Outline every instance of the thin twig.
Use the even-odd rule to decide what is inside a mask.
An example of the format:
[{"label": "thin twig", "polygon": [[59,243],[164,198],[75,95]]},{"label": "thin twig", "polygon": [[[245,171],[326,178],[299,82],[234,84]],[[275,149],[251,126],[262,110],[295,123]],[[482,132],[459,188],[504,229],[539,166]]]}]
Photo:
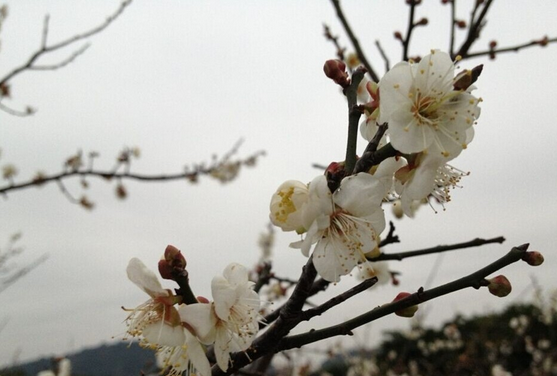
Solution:
[{"label": "thin twig", "polygon": [[408,26],[406,36],[403,41],[403,49],[402,60],[406,62],[409,58],[408,54],[409,52],[409,48],[412,32],[416,25],[414,21],[415,12],[415,8],[417,4],[415,0],[410,0],[408,3],[410,7]]},{"label": "thin twig", "polygon": [[486,25],[484,20],[487,14],[489,9],[493,2],[493,0],[488,0],[483,3],[483,7],[480,13],[477,18],[475,17],[476,13],[480,6],[480,2],[476,2],[476,5],[473,10],[466,40],[463,43],[456,54],[453,58],[454,58],[458,55],[464,58],[468,57],[468,53],[474,42],[478,40],[482,29]]},{"label": "thin twig", "polygon": [[377,40],[376,39],[375,44],[381,56],[384,61],[385,65],[385,72],[388,72],[390,69],[390,62],[386,54],[381,45],[379,40]]},{"label": "thin twig", "polygon": [[44,22],[40,48],[30,56],[26,62],[12,70],[2,78],[0,78],[0,86],[4,85],[14,77],[27,70],[44,69],[57,69],[68,64],[72,61],[84,51],[87,47],[82,47],[75,52],[69,57],[57,64],[50,65],[37,68],[34,64],[40,57],[48,53],[61,49],[81,40],[85,39],[101,32],[106,29],[109,25],[119,17],[127,6],[133,1],[131,0],[124,0],[114,14],[111,15],[100,25],[86,32],[79,34],[55,44],[48,46],[48,38],[49,18],[47,15]]},{"label": "thin twig", "polygon": [[514,46],[496,49],[492,49],[473,53],[469,53],[463,58],[471,58],[488,55],[495,55],[501,53],[513,52],[517,52],[523,49],[536,46],[544,47],[548,44],[557,42],[557,37],[553,38],[543,38],[540,40],[535,40],[518,45]]},{"label": "thin twig", "polygon": [[501,244],[505,241],[505,237],[495,237],[497,238],[485,239],[477,238],[473,240],[466,242],[449,245],[440,245],[435,247],[412,251],[397,253],[386,254],[384,253],[377,257],[371,259],[369,260],[376,261],[396,260],[400,261],[406,258],[431,254],[467,248],[475,247],[493,243],[497,243]]},{"label": "thin twig", "polygon": [[307,321],[314,317],[322,314],[328,310],[342,303],[352,297],[368,289],[377,283],[378,280],[376,276],[363,281],[359,284],[343,293],[336,296],[324,303],[314,308],[312,308],[302,312],[300,319],[302,321]]},{"label": "thin twig", "polygon": [[450,1],[449,1],[451,9],[451,23],[450,40],[450,44],[449,51],[451,56],[453,56],[454,52],[454,46],[456,30],[456,0],[452,0]]},{"label": "thin twig", "polygon": [[352,30],[341,8],[339,0],[331,0],[332,3],[336,11],[337,15],[343,26],[357,54],[360,61],[363,64],[373,81],[379,82],[379,77],[373,69],[371,65],[367,59],[360,45],[358,40]]},{"label": "thin twig", "polygon": [[[95,177],[102,178],[106,180],[116,179],[125,180],[134,180],[146,182],[160,182],[178,180],[194,180],[201,175],[210,175],[219,169],[218,168],[229,161],[231,154],[227,153],[223,158],[207,167],[203,166],[198,166],[192,171],[188,171],[172,174],[144,174],[132,173],[128,171],[121,172],[86,169],[79,169],[67,171],[47,176],[47,175],[32,179],[21,183],[0,187],[0,194],[5,194],[15,191],[37,186],[41,186],[47,183],[54,182],[60,183],[64,180],[74,177]],[[260,151],[237,163],[247,165],[253,163],[253,159],[264,155],[264,151]]]}]

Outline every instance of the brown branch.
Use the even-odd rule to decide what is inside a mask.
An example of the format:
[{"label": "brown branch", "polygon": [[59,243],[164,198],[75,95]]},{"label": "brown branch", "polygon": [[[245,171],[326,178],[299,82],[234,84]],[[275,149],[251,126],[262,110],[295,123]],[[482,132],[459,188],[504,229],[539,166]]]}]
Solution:
[{"label": "brown branch", "polygon": [[345,322],[329,327],[283,338],[271,351],[278,352],[299,347],[325,339],[340,335],[352,335],[352,330],[400,310],[424,303],[424,302],[467,288],[473,288],[477,289],[487,285],[486,277],[503,268],[522,259],[529,245],[525,244],[514,248],[504,256],[485,267],[473,273],[459,279],[429,290],[424,290],[421,288],[415,293],[395,302],[385,304]]},{"label": "brown branch", "polygon": [[456,31],[456,0],[451,0],[450,2],[449,0],[451,11],[451,22],[450,41],[449,52],[451,56],[454,56],[454,46]]},{"label": "brown branch", "polygon": [[387,129],[387,123],[379,125],[375,134],[371,141],[367,145],[365,150],[360,159],[356,163],[353,172],[354,174],[367,171],[373,166],[378,164],[388,158],[397,155],[398,151],[395,150],[390,143],[378,150],[377,149],[381,140]]},{"label": "brown branch", "polygon": [[377,40],[376,39],[375,44],[381,56],[384,61],[385,65],[385,72],[388,72],[390,69],[390,62],[386,54],[381,45],[379,40]]},{"label": "brown branch", "polygon": [[400,242],[398,235],[394,235],[395,227],[393,222],[389,220],[389,231],[387,235],[387,237],[380,241],[379,248],[381,248],[389,244],[396,243]]},{"label": "brown branch", "polygon": [[101,24],[93,29],[66,39],[58,43],[48,46],[48,29],[49,18],[47,15],[45,18],[40,48],[30,56],[26,62],[15,68],[1,79],[0,77],[0,86],[6,85],[10,80],[19,74],[27,70],[52,70],[60,68],[72,62],[78,56],[86,50],[87,44],[76,51],[69,57],[56,64],[45,66],[37,66],[33,64],[42,56],[51,52],[56,51],[97,34],[104,30],[123,13],[124,10],[133,0],[126,0],[121,3],[118,9]]},{"label": "brown branch", "polygon": [[[472,12],[468,33],[466,39],[461,46],[458,51],[453,57],[460,56],[464,58],[468,57],[468,53],[474,42],[478,40],[480,36],[480,32],[485,25],[485,18],[489,9],[493,2],[493,0],[488,0],[482,3],[477,1],[475,6]],[[479,8],[483,3],[483,8],[476,19],[476,13]]]},{"label": "brown branch", "polygon": [[506,239],[503,237],[495,237],[497,238],[485,239],[477,238],[473,240],[466,242],[449,245],[440,245],[435,247],[412,251],[397,253],[386,254],[384,253],[377,257],[370,259],[372,261],[377,261],[396,260],[400,261],[406,258],[426,255],[449,251],[480,246],[487,244],[496,243],[502,244]]},{"label": "brown branch", "polygon": [[338,19],[340,20],[357,54],[359,59],[362,63],[366,69],[373,81],[379,82],[379,76],[375,72],[366,57],[360,45],[358,40],[352,30],[341,8],[339,0],[331,0],[332,3],[336,11]]},{"label": "brown branch", "polygon": [[312,308],[302,312],[300,316],[300,321],[309,321],[312,317],[318,316],[322,314],[328,310],[342,303],[352,297],[368,289],[377,283],[378,280],[376,276],[365,280],[359,284],[343,293],[336,296],[324,303],[314,308]]},{"label": "brown branch", "polygon": [[[231,156],[231,152],[228,153],[219,160],[215,160],[210,166],[206,167],[202,165],[196,166],[193,171],[188,171],[172,174],[151,174],[153,175],[133,173],[127,171],[119,172],[113,171],[106,171],[82,168],[65,171],[56,174],[40,176],[21,183],[0,187],[0,193],[5,195],[10,192],[43,185],[48,183],[55,182],[60,183],[65,180],[75,177],[79,177],[83,178],[90,177],[95,177],[102,178],[106,180],[116,179],[123,180],[134,180],[146,182],[164,182],[176,180],[185,180],[196,181],[199,176],[204,175],[212,175],[218,172],[218,170],[229,163],[239,163],[240,165],[251,166],[259,156],[265,155],[262,150],[250,156],[245,159],[234,162],[229,162]],[[235,153],[235,148],[232,152]]]},{"label": "brown branch", "polygon": [[407,4],[409,5],[410,9],[408,22],[408,26],[406,36],[402,42],[403,46],[402,60],[406,62],[409,58],[409,49],[410,41],[413,30],[416,26],[416,24],[414,21],[415,12],[415,8],[417,4],[416,0],[410,0]]},{"label": "brown branch", "polygon": [[545,37],[539,40],[535,40],[514,46],[501,48],[497,49],[491,49],[468,54],[463,58],[471,58],[488,55],[495,55],[501,53],[513,52],[517,52],[523,49],[536,46],[544,47],[548,44],[557,42],[557,37],[551,38]]}]

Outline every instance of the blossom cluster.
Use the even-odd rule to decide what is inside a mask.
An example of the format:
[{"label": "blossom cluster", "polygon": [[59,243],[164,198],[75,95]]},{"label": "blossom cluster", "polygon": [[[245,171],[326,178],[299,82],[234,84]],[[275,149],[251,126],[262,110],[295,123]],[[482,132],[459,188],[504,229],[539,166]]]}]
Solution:
[{"label": "blossom cluster", "polygon": [[[208,346],[213,345],[217,365],[224,371],[228,370],[231,353],[246,350],[251,344],[258,330],[260,298],[253,288],[253,283],[248,278],[248,270],[241,265],[234,263],[227,266],[222,275],[213,278],[211,286],[213,301],[203,298],[197,298],[197,302],[185,304],[183,297],[163,288],[155,274],[151,271],[136,257],[129,261],[127,269],[128,278],[151,297],[148,300],[131,311],[126,321],[128,326],[127,334],[140,340],[140,345],[156,349],[162,368],[169,368],[168,375],[194,374],[204,376],[211,375],[211,366],[206,354]],[[178,252],[178,256],[183,258],[175,248],[169,246],[166,253],[170,251]],[[162,277],[166,278],[165,273],[161,272]]]},{"label": "blossom cluster", "polygon": [[[302,240],[292,243],[291,247],[300,249],[305,256],[309,256],[311,247],[315,244],[312,255],[315,268],[324,279],[334,282],[339,281],[341,276],[349,274],[357,267],[366,279],[376,274],[368,260],[379,255],[380,235],[385,227],[385,218],[381,204],[386,201],[395,201],[406,215],[412,217],[415,209],[420,203],[432,197],[442,204],[450,201],[450,192],[466,174],[446,163],[458,156],[472,140],[474,133],[473,127],[480,114],[479,99],[472,95],[473,83],[479,74],[477,70],[465,70],[455,76],[455,64],[448,54],[437,50],[433,51],[418,62],[401,62],[396,65],[377,83],[365,79],[359,86],[358,95],[365,116],[360,126],[360,133],[370,143],[381,125],[387,128],[379,143],[379,147],[389,147],[395,150],[394,155],[384,159],[368,171],[356,173],[347,170],[339,185],[329,185],[326,176],[318,176],[308,184],[291,180],[282,184],[272,197],[270,205],[270,221],[284,231],[295,231],[303,236]],[[324,70],[329,77],[342,76],[342,66],[327,63]]]}]

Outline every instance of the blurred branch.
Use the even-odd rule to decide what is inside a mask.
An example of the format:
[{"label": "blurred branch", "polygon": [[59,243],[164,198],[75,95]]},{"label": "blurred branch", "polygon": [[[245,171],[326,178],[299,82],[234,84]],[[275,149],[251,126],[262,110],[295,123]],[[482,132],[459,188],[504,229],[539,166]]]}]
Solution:
[{"label": "blurred branch", "polygon": [[362,63],[366,69],[373,81],[379,82],[379,77],[373,69],[371,65],[368,61],[360,45],[358,40],[352,30],[341,8],[339,0],[331,0],[332,3],[336,11],[338,18],[342,24],[357,54],[359,59]]},{"label": "blurred branch", "polygon": [[[88,48],[89,44],[87,43],[77,49],[67,57],[57,63],[46,65],[37,65],[36,63],[41,57],[53,52],[58,51],[101,32],[107,28],[111,24],[122,14],[124,10],[133,0],[124,0],[116,11],[106,19],[103,23],[87,31],[69,38],[65,39],[58,43],[48,45],[49,22],[49,15],[45,16],[40,48],[32,54],[26,62],[13,69],[0,79],[0,87],[9,88],[9,82],[18,75],[26,71],[43,70],[54,70],[62,68],[66,66],[72,62]],[[0,106],[1,110],[13,115],[22,116],[30,115],[34,112],[26,111],[16,111],[4,106]]]},{"label": "blurred branch", "polygon": [[[471,15],[467,36],[465,40],[461,46],[458,51],[453,57],[460,56],[463,58],[468,58],[468,53],[474,42],[478,40],[480,36],[481,31],[486,23],[485,18],[489,9],[493,2],[493,0],[488,0],[484,2],[482,1],[476,1],[473,9]],[[479,15],[476,17],[477,11],[483,6]]]},{"label": "blurred branch", "polygon": [[397,253],[386,254],[384,253],[377,257],[369,260],[376,261],[396,260],[400,261],[406,258],[425,255],[432,254],[454,250],[474,247],[481,246],[486,244],[497,243],[501,244],[505,241],[505,237],[495,237],[497,238],[485,239],[477,238],[473,240],[467,242],[459,243],[451,245],[440,245],[435,247],[412,251]]},{"label": "blurred branch", "polygon": [[[111,170],[99,170],[92,167],[92,159],[98,155],[91,152],[89,166],[83,166],[80,152],[66,161],[64,171],[50,175],[40,173],[30,180],[19,183],[12,182],[8,185],[0,187],[0,194],[7,196],[8,193],[32,187],[42,186],[48,183],[54,182],[58,184],[63,194],[73,203],[79,204],[88,208],[92,207],[89,202],[84,202],[84,198],[78,199],[74,198],[65,187],[63,182],[71,178],[78,177],[82,178],[82,184],[86,187],[87,183],[84,179],[88,177],[95,177],[110,180],[115,179],[119,182],[123,180],[133,180],[147,182],[164,182],[176,180],[188,180],[195,183],[200,176],[207,175],[224,183],[231,181],[237,176],[242,166],[254,166],[260,156],[264,155],[265,151],[259,151],[246,158],[232,161],[232,156],[236,154],[240,145],[240,141],[220,159],[214,157],[212,162],[207,166],[203,164],[195,165],[191,170],[186,168],[184,172],[169,174],[145,174],[133,173],[129,171],[131,151],[126,150],[118,157],[116,166]],[[123,199],[127,193],[120,191],[118,196]],[[123,165],[124,171],[116,171]],[[119,184],[120,189],[124,188]]]}]

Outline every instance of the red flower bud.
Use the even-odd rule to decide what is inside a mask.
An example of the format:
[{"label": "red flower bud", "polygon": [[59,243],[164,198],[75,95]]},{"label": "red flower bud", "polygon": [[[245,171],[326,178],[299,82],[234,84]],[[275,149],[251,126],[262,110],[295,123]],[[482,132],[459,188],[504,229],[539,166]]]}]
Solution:
[{"label": "red flower bud", "polygon": [[536,251],[531,251],[533,252],[526,252],[522,258],[523,261],[532,266],[537,266],[541,265],[544,261],[544,258],[542,254]]},{"label": "red flower bud", "polygon": [[346,67],[345,63],[337,59],[333,60],[332,59],[326,61],[323,68],[325,75],[336,83],[343,87],[347,87],[350,83],[350,81],[346,72]]},{"label": "red flower bud", "polygon": [[164,255],[164,259],[170,263],[173,268],[184,270],[187,264],[187,263],[183,255],[182,255],[180,250],[175,247],[171,245],[168,245],[165,250]]},{"label": "red flower bud", "polygon": [[[395,311],[396,316],[405,317],[409,318],[414,316],[414,315],[418,309],[418,305],[414,305],[397,311]],[[397,295],[393,301],[394,302],[401,300],[411,295],[410,293],[406,292],[402,292]]]},{"label": "red flower bud", "polygon": [[489,282],[488,288],[490,293],[498,297],[504,297],[510,294],[512,287],[508,279],[504,275],[500,275],[488,280]]}]

